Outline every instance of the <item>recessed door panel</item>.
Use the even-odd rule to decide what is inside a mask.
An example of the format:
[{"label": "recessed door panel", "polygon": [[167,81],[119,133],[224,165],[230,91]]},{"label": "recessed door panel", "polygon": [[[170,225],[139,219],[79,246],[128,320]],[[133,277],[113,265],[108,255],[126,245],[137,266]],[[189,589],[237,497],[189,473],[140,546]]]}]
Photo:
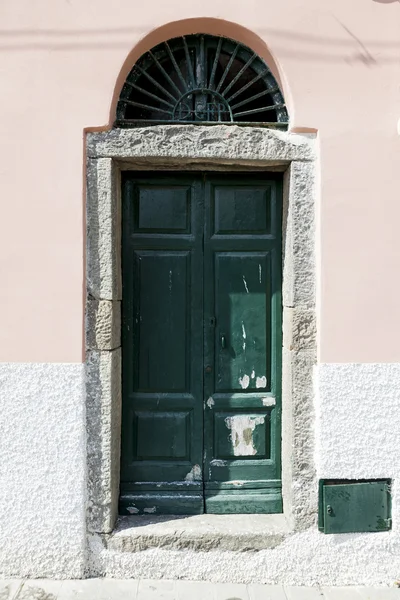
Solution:
[{"label": "recessed door panel", "polygon": [[246,186],[238,184],[235,186],[217,185],[214,189],[214,230],[216,234],[266,234],[270,232],[271,228],[271,202],[270,195],[271,191],[269,187]]},{"label": "recessed door panel", "polygon": [[247,458],[251,459],[255,457],[260,458],[269,458],[271,454],[270,442],[271,444],[269,413],[247,412],[232,411],[227,411],[215,412],[214,423],[214,446],[216,459],[231,459],[238,458],[243,459]]},{"label": "recessed door panel", "polygon": [[159,185],[154,184],[142,184],[137,186],[134,211],[135,211],[135,231],[140,232],[164,233],[171,232],[189,232],[190,226],[190,211],[191,207],[190,200],[191,191],[190,186],[166,185]]},{"label": "recessed door panel", "polygon": [[269,256],[265,253],[231,252],[215,252],[215,307],[217,318],[216,334],[214,343],[217,349],[216,358],[215,391],[269,390],[271,383],[270,369],[271,365],[270,338],[271,302]]},{"label": "recessed door panel", "polygon": [[133,379],[134,389],[138,391],[168,392],[187,391],[189,387],[190,365],[190,319],[191,303],[188,294],[190,287],[190,253],[186,251],[174,251],[159,250],[155,251],[135,251],[135,303],[134,307],[135,319],[137,376]]},{"label": "recessed door panel", "polygon": [[137,412],[135,416],[135,430],[133,433],[137,443],[136,450],[136,460],[157,460],[174,459],[189,460],[190,412],[176,411],[148,411],[144,412]]}]

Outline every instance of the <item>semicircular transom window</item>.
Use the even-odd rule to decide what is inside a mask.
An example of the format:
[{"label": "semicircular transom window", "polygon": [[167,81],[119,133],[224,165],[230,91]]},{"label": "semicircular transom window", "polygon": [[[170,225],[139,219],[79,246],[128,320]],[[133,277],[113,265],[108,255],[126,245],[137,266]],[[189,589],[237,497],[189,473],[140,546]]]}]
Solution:
[{"label": "semicircular transom window", "polygon": [[242,44],[227,38],[207,35],[190,35],[165,41],[142,55],[129,74],[122,89],[117,108],[117,126],[127,127],[155,123],[215,123],[257,124],[285,129],[288,124],[288,115],[281,90],[265,62],[254,52]]}]

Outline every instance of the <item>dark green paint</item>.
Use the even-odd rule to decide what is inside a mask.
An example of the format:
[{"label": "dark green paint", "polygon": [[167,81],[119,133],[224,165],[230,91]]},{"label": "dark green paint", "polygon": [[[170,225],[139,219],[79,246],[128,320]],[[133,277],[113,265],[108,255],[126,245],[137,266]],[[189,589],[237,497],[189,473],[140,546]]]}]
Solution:
[{"label": "dark green paint", "polygon": [[204,512],[282,512],[280,461],[281,372],[281,192],[279,179],[273,177],[190,174],[183,176],[169,174],[135,175],[128,173],[123,176],[123,411],[120,508],[123,513],[147,512],[185,514]]},{"label": "dark green paint", "polygon": [[385,531],[391,529],[391,511],[390,484],[389,480],[349,482],[342,481],[338,482],[321,480],[320,484],[319,507],[319,530],[327,534],[340,533]]}]

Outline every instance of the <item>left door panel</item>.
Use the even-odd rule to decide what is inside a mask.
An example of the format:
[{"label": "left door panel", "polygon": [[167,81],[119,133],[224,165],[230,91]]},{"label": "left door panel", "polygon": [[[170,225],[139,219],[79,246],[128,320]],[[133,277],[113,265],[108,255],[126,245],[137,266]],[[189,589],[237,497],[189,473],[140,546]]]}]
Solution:
[{"label": "left door panel", "polygon": [[125,514],[153,513],[194,514],[204,512],[202,472],[203,432],[203,266],[202,259],[203,209],[200,178],[161,175],[148,177],[126,172],[123,176],[122,195],[123,227],[122,238],[123,278],[122,329],[123,373],[123,410],[120,513]]}]

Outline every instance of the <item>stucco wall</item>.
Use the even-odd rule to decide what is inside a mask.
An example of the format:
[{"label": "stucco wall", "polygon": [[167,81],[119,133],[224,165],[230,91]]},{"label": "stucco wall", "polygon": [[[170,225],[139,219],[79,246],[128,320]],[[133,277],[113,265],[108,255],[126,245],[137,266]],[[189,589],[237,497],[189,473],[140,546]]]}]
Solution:
[{"label": "stucco wall", "polygon": [[2,335],[0,361],[72,362],[82,361],[83,335],[83,129],[109,126],[122,80],[139,54],[166,37],[199,30],[230,35],[257,49],[278,71],[288,103],[293,129],[317,128],[321,153],[320,268],[320,357],[323,362],[397,362],[400,358],[398,339],[398,278],[393,276],[400,267],[400,249],[397,238],[400,205],[398,201],[400,148],[397,130],[400,101],[399,73],[400,4],[365,0],[312,0],[280,2],[205,0],[200,4],[180,1],[140,3],[123,0],[111,3],[106,0],[37,0],[2,0],[0,8],[0,66],[2,81],[0,120],[2,135],[0,191],[3,207],[0,231],[3,282],[0,300],[0,328]]},{"label": "stucco wall", "polygon": [[[315,529],[291,537],[276,552],[242,560],[228,555],[201,564],[201,576],[212,575],[225,566],[227,573],[245,580],[251,572],[270,581],[287,573],[287,582],[308,583],[325,574],[326,583],[388,582],[398,576],[399,535],[397,489],[400,470],[396,441],[400,358],[398,309],[400,253],[398,238],[400,173],[398,124],[400,116],[400,3],[375,0],[287,0],[281,2],[205,0],[200,4],[175,0],[139,4],[130,0],[21,0],[0,2],[0,122],[2,142],[0,150],[0,266],[2,277],[0,296],[0,533],[0,572],[6,574],[80,577],[85,565],[86,446],[83,377],[85,265],[85,130],[109,129],[122,81],[140,54],[165,38],[198,32],[228,35],[250,46],[267,60],[282,84],[289,109],[292,132],[317,132],[319,167],[317,215],[318,344],[320,365],[315,374],[317,422],[315,466],[320,477],[394,477],[394,528],[389,534],[322,537]],[[136,557],[135,574],[152,575],[191,564],[193,576],[197,570],[189,555],[155,555],[153,564],[148,555]],[[103,570],[112,575],[132,573],[132,557],[105,557]]]},{"label": "stucco wall", "polygon": [[81,578],[85,570],[86,549],[85,525],[86,479],[85,469],[84,374],[83,364],[1,364],[0,372],[0,576]]},{"label": "stucco wall", "polygon": [[400,364],[321,364],[318,368],[318,396],[316,400],[317,414],[316,420],[317,440],[316,456],[318,476],[322,478],[338,479],[400,478],[400,455],[399,448],[400,414]]}]

